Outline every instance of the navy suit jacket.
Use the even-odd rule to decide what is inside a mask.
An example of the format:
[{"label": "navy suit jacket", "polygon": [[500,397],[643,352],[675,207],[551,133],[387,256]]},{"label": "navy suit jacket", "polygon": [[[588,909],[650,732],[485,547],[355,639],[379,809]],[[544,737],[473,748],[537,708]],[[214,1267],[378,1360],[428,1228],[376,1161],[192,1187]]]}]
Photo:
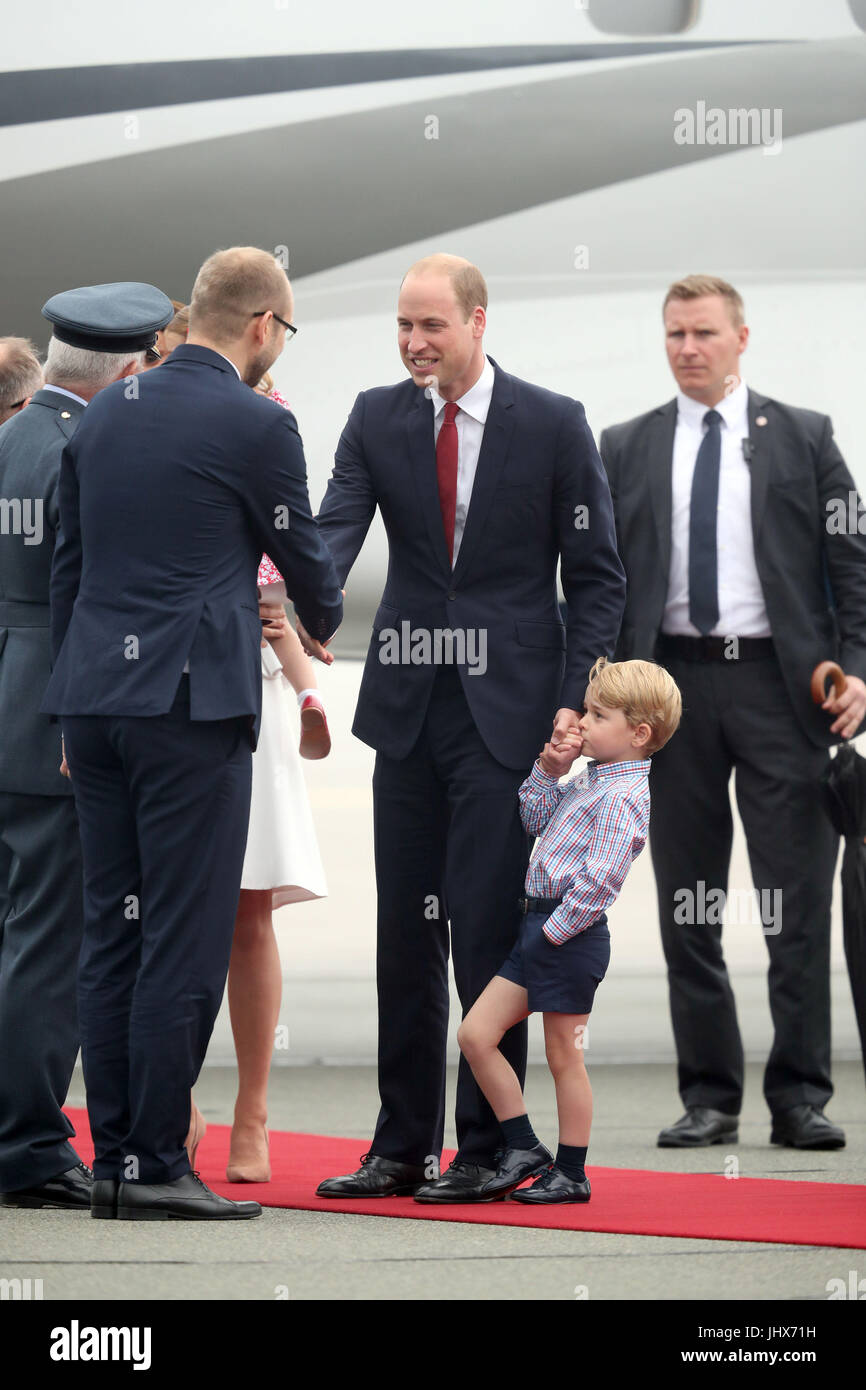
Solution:
[{"label": "navy suit jacket", "polygon": [[[748,390],[751,490],[751,519],[755,558],[775,650],[792,706],[806,735],[819,747],[841,741],[829,729],[834,720],[810,700],[810,675],[820,660],[837,660],[851,674],[866,679],[866,538],[856,527],[836,535],[829,526],[833,504],[857,496],[854,481],[834,440],[829,416],[789,405]],[[652,658],[665,609],[670,566],[672,515],[672,464],[677,408],[675,400],[602,433],[600,446],[614,498],[619,544],[628,579],[628,598],[617,646],[617,659]]]},{"label": "navy suit jacket", "polygon": [[[597,656],[613,652],[625,595],[624,572],[618,556],[610,490],[581,404],[506,374],[494,362],[495,380],[463,536],[453,572],[446,544],[438,494],[432,401],[412,381],[360,393],[339,442],[332,475],[318,518],[319,529],[333,555],[341,583],[345,583],[378,505],[389,540],[389,574],[375,619],[353,727],[356,737],[395,758],[407,757],[421,730],[436,669],[416,646],[421,662],[392,663],[394,633],[408,655],[403,633],[475,630],[476,656],[484,633],[487,669],[471,675],[469,662],[459,670],[471,714],[489,751],[504,767],[528,768],[549,735],[556,708],[582,706],[589,669]],[[557,603],[556,572],[559,559],[568,607],[567,629]]]},{"label": "navy suit jacket", "polygon": [[292,413],[243,385],[229,361],[207,348],[185,344],[159,368],[109,386],[93,399],[62,456],[59,492],[60,530],[51,576],[53,670],[42,709],[60,715],[159,715],[171,707],[185,663],[189,659],[191,718],[208,721],[249,714],[253,747],[257,740],[261,709],[261,631],[257,595],[257,570],[263,551],[277,564],[307,632],[325,641],[342,620],[342,601],[334,567],[311,515],[302,445]]}]

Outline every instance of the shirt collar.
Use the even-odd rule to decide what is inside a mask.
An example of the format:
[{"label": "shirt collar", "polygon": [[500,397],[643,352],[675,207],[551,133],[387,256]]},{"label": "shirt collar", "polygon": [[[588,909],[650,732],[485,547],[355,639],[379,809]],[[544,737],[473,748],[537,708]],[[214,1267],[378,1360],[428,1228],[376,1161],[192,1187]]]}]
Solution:
[{"label": "shirt collar", "polygon": [[216,348],[211,350],[224,359],[232,368],[235,372],[239,380],[241,380],[241,375],[236,365],[222,353],[217,352]]},{"label": "shirt collar", "polygon": [[61,387],[52,384],[46,385],[43,389],[53,391],[66,396],[78,402],[86,408],[88,402],[79,395]]},{"label": "shirt collar", "polygon": [[648,777],[650,769],[651,758],[630,760],[608,763],[601,763],[592,760],[588,765],[589,774],[608,779],[623,776],[629,776],[640,775]]},{"label": "shirt collar", "polygon": [[[468,414],[481,424],[485,424],[490,405],[495,378],[494,370],[491,362],[485,357],[482,371],[477,381],[456,403],[458,409]],[[446,402],[435,389],[431,388],[431,398],[434,410],[434,419],[444,409]]]},{"label": "shirt collar", "polygon": [[721,415],[725,427],[729,429],[734,428],[747,411],[748,401],[748,388],[741,378],[736,388],[713,407],[709,407],[678,390],[676,397],[678,416],[693,428],[699,428],[708,409],[713,408]]}]

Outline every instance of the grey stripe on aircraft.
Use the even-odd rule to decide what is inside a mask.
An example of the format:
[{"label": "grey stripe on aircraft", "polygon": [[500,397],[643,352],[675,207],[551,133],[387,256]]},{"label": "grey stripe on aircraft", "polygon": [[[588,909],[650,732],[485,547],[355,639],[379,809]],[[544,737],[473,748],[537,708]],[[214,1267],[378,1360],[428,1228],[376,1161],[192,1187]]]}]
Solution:
[{"label": "grey stripe on aircraft", "polygon": [[[136,278],[157,284],[174,297],[186,298],[200,262],[217,247],[238,244],[288,247],[293,278],[548,202],[729,152],[729,146],[674,143],[674,111],[701,101],[727,109],[756,106],[783,109],[785,138],[866,118],[866,45],[856,39],[775,46],[772,51],[749,49],[573,75],[500,89],[409,103],[183,145],[8,181],[3,186],[0,257],[8,268],[2,332],[47,338],[38,308],[51,293],[73,285]],[[432,112],[439,121],[439,140],[425,140],[425,122]],[[118,117],[118,147],[123,148],[123,119]],[[720,198],[728,176],[720,166]]]},{"label": "grey stripe on aircraft", "polygon": [[0,126],[231,98],[474,71],[660,53],[721,46],[715,42],[620,42],[574,45],[503,46],[261,56],[243,58],[191,60],[0,72]]}]

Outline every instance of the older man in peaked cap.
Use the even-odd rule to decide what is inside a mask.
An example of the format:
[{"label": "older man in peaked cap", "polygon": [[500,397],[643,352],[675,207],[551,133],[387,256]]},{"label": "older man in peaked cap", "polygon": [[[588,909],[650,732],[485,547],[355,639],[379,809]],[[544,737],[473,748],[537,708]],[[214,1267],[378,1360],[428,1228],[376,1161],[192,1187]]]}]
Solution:
[{"label": "older man in peaked cap", "polygon": [[79,1044],[75,978],[82,932],[82,880],[79,832],[72,785],[61,773],[61,727],[38,709],[50,675],[49,580],[59,521],[58,489],[61,455],[91,399],[110,382],[137,374],[158,332],[173,316],[172,302],[155,287],[138,282],[83,287],[52,296],[42,311],[54,327],[45,367],[45,385],[0,431],[0,750],[0,1074],[0,1201],[4,1206],[90,1208],[92,1176],[69,1142],[74,1131],[62,1112]]}]

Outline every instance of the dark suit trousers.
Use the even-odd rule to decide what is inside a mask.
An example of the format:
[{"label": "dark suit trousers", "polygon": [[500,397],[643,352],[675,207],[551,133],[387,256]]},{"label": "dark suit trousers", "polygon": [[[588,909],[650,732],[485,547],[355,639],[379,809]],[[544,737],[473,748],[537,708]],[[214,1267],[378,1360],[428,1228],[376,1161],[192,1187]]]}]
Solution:
[{"label": "dark suit trousers", "polygon": [[84,935],[79,982],[82,1054],[97,1178],[117,1177],[151,1183],[170,1182],[190,1170],[183,1145],[190,1119],[190,1091],[200,1071],[225,986],[248,827],[251,780],[250,720],[190,721],[188,679],[183,676],[172,710],[158,717],[62,717],[80,822],[84,869]]},{"label": "dark suit trousers", "polygon": [[807,740],[794,715],[775,655],[763,660],[692,663],[673,658],[664,662],[681,688],[684,710],[681,728],[652,760],[650,842],[657,884],[662,940],[668,967],[671,1013],[678,1058],[679,1089],[685,1106],[709,1106],[730,1114],[739,1113],[743,1087],[743,1052],[733,996],[722,953],[722,927],[714,922],[682,922],[690,891],[696,908],[713,889],[727,890],[733,827],[728,786],[734,769],[736,799],[745,832],[754,887],[762,891],[762,915],[744,911],[745,883],[734,885],[740,899],[727,932],[763,931],[769,955],[769,1000],[775,1036],[764,1076],[764,1093],[772,1113],[806,1102],[822,1107],[831,1096],[829,946],[832,885],[838,840],[822,808],[818,782],[830,755]]},{"label": "dark suit trousers", "polygon": [[[380,1156],[424,1166],[441,1154],[444,1124],[446,1049],[449,1007],[448,978],[449,930],[456,985],[464,1014],[500,968],[517,940],[518,925],[517,898],[522,894],[528,859],[527,838],[520,821],[517,791],[528,772],[503,767],[490,755],[472,719],[455,667],[442,667],[437,673],[423,729],[409,757],[397,761],[377,752],[373,784],[378,913],[379,1084],[381,1107],[371,1151]],[[497,1121],[462,1057],[458,1074],[456,1122],[460,1159],[490,1163],[503,1138]],[[523,1082],[526,1060],[526,1024],[510,1029],[499,1046]]]},{"label": "dark suit trousers", "polygon": [[73,797],[0,793],[0,1191],[39,1185],[81,1161],[68,1141],[75,1131],[62,1113],[79,1046],[76,982],[82,927],[82,879],[78,824]]}]

